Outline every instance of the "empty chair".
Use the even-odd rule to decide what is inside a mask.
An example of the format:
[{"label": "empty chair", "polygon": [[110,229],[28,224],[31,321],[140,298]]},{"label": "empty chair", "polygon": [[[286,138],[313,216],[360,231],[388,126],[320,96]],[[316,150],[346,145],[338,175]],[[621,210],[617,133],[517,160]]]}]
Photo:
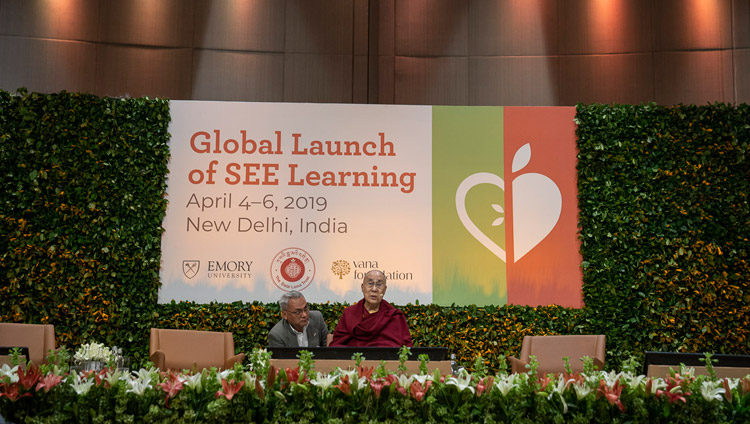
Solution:
[{"label": "empty chair", "polygon": [[219,332],[152,328],[150,336],[150,359],[156,367],[164,371],[170,370],[200,369],[215,367],[219,369],[225,369],[232,368],[235,363],[241,363],[246,358],[244,353],[235,354],[233,337],[231,332]]},{"label": "empty chair", "polygon": [[0,347],[10,348],[15,347],[28,347],[29,359],[34,364],[39,365],[46,362],[46,358],[50,352],[55,350],[55,337],[54,326],[50,324],[0,323]]},{"label": "empty chair", "polygon": [[561,373],[565,371],[563,357],[568,357],[572,372],[579,372],[583,370],[582,357],[587,356],[592,358],[595,365],[601,370],[604,368],[606,335],[554,335],[552,336],[524,336],[520,358],[510,357],[512,372],[517,373],[527,372],[526,366],[530,361],[529,357],[533,355],[539,364],[537,371],[538,375],[545,375],[549,373]]}]

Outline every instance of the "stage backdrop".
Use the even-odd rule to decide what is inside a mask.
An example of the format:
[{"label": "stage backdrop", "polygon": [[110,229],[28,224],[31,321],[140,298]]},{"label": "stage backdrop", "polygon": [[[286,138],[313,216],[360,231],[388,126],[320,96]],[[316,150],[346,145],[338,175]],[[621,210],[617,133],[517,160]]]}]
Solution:
[{"label": "stage backdrop", "polygon": [[388,279],[387,300],[401,305],[411,302],[466,305],[509,304],[582,306],[580,259],[577,231],[575,109],[571,107],[455,107],[171,101],[171,170],[168,180],[168,206],[163,239],[160,302],[187,300],[199,302],[276,301],[285,290],[302,290],[309,302],[355,302],[361,298],[360,282],[368,269],[383,269]]}]

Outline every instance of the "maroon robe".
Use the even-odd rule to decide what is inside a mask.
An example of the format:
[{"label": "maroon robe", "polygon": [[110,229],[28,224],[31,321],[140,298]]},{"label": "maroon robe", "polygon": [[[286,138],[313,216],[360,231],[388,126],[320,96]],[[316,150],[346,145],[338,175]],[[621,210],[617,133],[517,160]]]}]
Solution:
[{"label": "maroon robe", "polygon": [[367,312],[364,306],[364,298],[356,304],[348,307],[344,311],[334,331],[330,346],[392,347],[413,346],[405,315],[402,311],[392,306],[386,300],[381,300],[378,312],[371,314]]}]

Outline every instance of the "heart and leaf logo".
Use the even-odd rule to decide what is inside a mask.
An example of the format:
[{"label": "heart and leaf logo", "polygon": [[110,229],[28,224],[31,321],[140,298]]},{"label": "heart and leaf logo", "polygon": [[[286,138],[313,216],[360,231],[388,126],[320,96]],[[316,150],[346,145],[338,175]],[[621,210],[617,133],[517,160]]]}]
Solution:
[{"label": "heart and leaf logo", "polygon": [[[513,221],[513,254],[514,262],[518,261],[540,243],[552,231],[559,220],[562,209],[562,196],[559,188],[552,179],[543,174],[528,172],[517,175],[512,181],[512,211],[505,211],[499,202],[490,201],[488,206],[495,211],[496,216],[489,225],[494,226],[504,225],[506,213],[512,213]],[[492,173],[480,172],[468,176],[457,187],[455,200],[457,213],[461,222],[469,233],[486,248],[501,260],[507,263],[507,254],[497,241],[486,235],[471,218],[466,206],[466,197],[471,189],[482,184],[494,185],[505,192],[505,183],[502,177]],[[515,152],[512,163],[512,174],[519,173],[531,160],[531,145],[527,142]]]}]

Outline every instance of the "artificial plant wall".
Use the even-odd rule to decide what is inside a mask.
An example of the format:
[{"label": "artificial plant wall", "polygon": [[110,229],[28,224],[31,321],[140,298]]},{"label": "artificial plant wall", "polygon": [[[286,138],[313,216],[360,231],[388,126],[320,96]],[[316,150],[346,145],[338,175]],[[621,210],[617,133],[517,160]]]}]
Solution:
[{"label": "artificial plant wall", "polygon": [[750,202],[750,107],[723,105],[661,107],[652,104],[641,106],[579,106],[577,110],[578,137],[579,223],[584,275],[585,327],[609,336],[610,355],[621,359],[630,353],[648,350],[750,354]]},{"label": "artificial plant wall", "polygon": [[[578,106],[580,224],[584,275],[584,309],[515,306],[445,307],[433,305],[404,305],[414,340],[417,345],[446,345],[467,364],[479,352],[493,368],[505,354],[518,354],[524,334],[602,333],[608,335],[608,368],[615,368],[632,354],[640,357],[645,350],[705,351],[749,354],[750,275],[748,234],[750,230],[750,165],[746,157],[750,140],[750,111],[747,106],[588,106]],[[265,346],[267,332],[279,317],[276,304],[242,303],[197,305],[189,302],[157,305],[158,277],[168,151],[168,101],[155,99],[111,99],[70,93],[48,94],[0,92],[0,180],[3,196],[0,206],[0,321],[56,324],[57,343],[71,348],[93,340],[124,347],[136,364],[145,362],[148,350],[148,330],[151,326],[233,331],[238,351]],[[318,304],[332,330],[344,304]]]},{"label": "artificial plant wall", "polygon": [[128,348],[146,341],[156,308],[162,227],[166,206],[164,195],[167,175],[169,106],[167,101],[150,99],[117,99],[70,93],[44,95],[20,91],[16,94],[0,91],[0,186],[3,193],[0,208],[0,321],[55,324],[57,344],[73,346],[92,340]]}]

